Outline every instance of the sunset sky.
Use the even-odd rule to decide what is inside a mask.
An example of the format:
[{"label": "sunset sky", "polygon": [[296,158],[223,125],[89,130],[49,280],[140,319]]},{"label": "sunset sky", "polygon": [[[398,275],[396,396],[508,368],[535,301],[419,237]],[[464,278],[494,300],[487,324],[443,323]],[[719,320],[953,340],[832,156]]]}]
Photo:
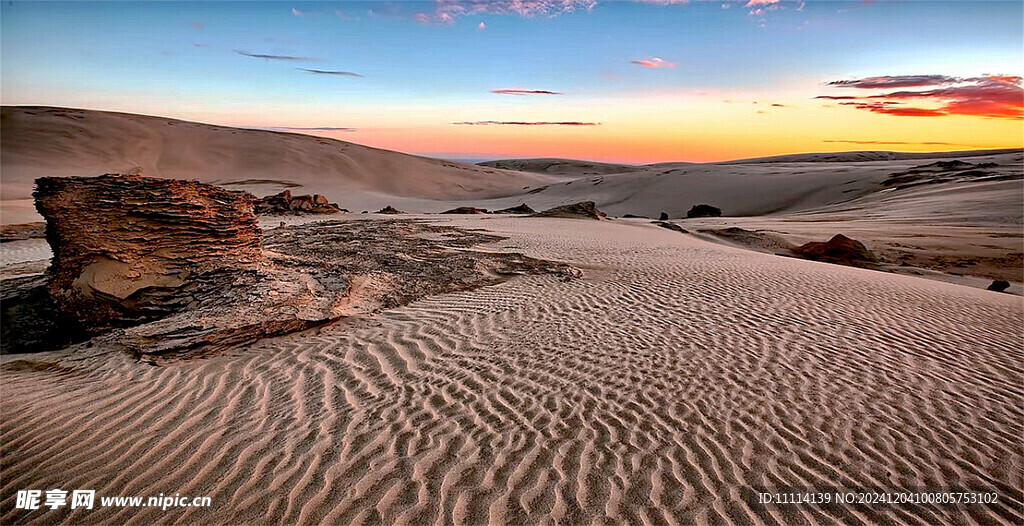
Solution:
[{"label": "sunset sky", "polygon": [[1021,1],[656,1],[546,0],[432,2],[184,2],[3,2],[0,50],[3,104],[64,106],[148,114],[227,125],[279,129],[330,137],[388,149],[453,158],[565,157],[628,162],[705,161],[813,151],[868,150],[929,151],[1023,146],[1024,142],[1024,9]]}]

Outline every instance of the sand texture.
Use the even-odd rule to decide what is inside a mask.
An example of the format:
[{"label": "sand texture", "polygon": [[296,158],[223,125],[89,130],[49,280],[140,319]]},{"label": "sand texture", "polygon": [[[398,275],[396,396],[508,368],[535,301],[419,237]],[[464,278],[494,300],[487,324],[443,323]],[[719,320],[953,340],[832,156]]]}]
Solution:
[{"label": "sand texture", "polygon": [[[551,276],[524,276],[490,287],[429,297],[364,319],[265,341],[219,356],[151,366],[102,346],[74,355],[59,352],[1,357],[0,523],[221,524],[794,524],[865,523],[1022,524],[1024,404],[1024,306],[1020,297],[928,280],[762,254],[712,243],[642,222],[474,216],[437,216],[434,221],[508,236],[486,247],[566,262],[584,270],[582,279],[563,281]],[[758,506],[745,497],[750,488],[787,486],[864,488],[961,487],[1001,492],[997,505],[961,508]],[[105,496],[173,494],[211,496],[211,508],[13,511],[15,489],[90,488]]]}]

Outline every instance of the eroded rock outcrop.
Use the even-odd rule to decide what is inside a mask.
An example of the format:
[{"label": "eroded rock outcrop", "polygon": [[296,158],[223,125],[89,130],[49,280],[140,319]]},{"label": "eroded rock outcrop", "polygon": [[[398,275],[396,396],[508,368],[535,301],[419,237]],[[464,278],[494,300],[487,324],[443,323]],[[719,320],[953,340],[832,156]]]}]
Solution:
[{"label": "eroded rock outcrop", "polygon": [[259,215],[292,215],[315,214],[335,214],[349,211],[340,208],[337,204],[329,202],[326,197],[318,194],[293,196],[290,191],[286,190],[281,193],[261,198],[255,201],[254,212]]},{"label": "eroded rock outcrop", "polygon": [[386,214],[390,215],[405,214],[406,212],[399,210],[389,205],[379,210],[374,213],[381,214]]},{"label": "eroded rock outcrop", "polygon": [[532,215],[532,217],[548,217],[601,220],[605,218],[606,214],[598,209],[593,201],[588,201],[555,207],[549,209]]},{"label": "eroded rock outcrop", "polygon": [[90,334],[156,319],[216,296],[242,273],[254,271],[262,261],[261,242],[262,234],[253,210],[253,197],[247,193],[228,190],[193,181],[161,179],[127,175],[109,174],[97,177],[39,178],[34,193],[36,208],[47,220],[46,237],[54,255],[49,270],[49,291],[59,311],[78,320]]},{"label": "eroded rock outcrop", "polygon": [[3,297],[4,316],[20,318],[3,325],[4,338],[18,336],[22,351],[45,350],[68,342],[51,333],[64,322],[54,319],[41,333],[22,323],[49,311],[82,325],[90,342],[123,348],[140,357],[187,356],[211,353],[264,338],[307,329],[342,318],[402,305],[426,295],[455,291],[500,282],[510,276],[529,273],[555,274],[569,279],[579,273],[567,265],[534,259],[515,253],[475,252],[468,247],[501,237],[396,219],[326,222],[260,231],[250,195],[195,182],[114,175],[98,177],[44,178],[37,181],[37,207],[47,220],[47,237],[56,256],[46,278],[53,308],[39,294],[41,283],[28,282]]},{"label": "eroded rock outcrop", "polygon": [[860,242],[849,238],[841,234],[837,234],[827,242],[810,242],[793,249],[792,252],[799,257],[812,260],[844,265],[866,267],[874,266],[877,261],[875,255]]},{"label": "eroded rock outcrop", "polygon": [[45,223],[41,222],[5,225],[0,226],[0,243],[6,242],[41,238],[45,237]]}]

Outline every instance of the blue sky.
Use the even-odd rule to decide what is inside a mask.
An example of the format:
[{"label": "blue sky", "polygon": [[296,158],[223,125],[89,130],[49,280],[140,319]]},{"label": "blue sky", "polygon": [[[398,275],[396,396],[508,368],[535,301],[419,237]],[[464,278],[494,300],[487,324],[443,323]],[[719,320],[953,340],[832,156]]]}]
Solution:
[{"label": "blue sky", "polygon": [[[835,136],[819,114],[830,105],[813,97],[840,94],[827,82],[884,76],[934,75],[967,80],[985,75],[1021,76],[1024,51],[1024,10],[1021,2],[826,1],[789,2],[768,0],[703,2],[562,0],[474,1],[445,0],[436,2],[4,2],[2,9],[2,103],[45,104],[144,113],[232,125],[288,127],[345,127],[356,131],[321,130],[318,134],[407,151],[524,155],[557,153],[557,148],[537,148],[564,137],[566,156],[590,153],[578,145],[589,133],[597,143],[627,144],[598,158],[629,159],[630,137],[647,145],[661,133],[676,141],[688,139],[687,129],[715,123],[705,112],[713,107],[732,123],[712,129],[725,140],[744,140],[745,148],[689,149],[667,145],[635,160],[668,160],[660,156],[688,154],[692,158],[762,152],[742,130],[764,120],[754,105],[801,110],[779,118],[793,127],[810,152]],[[951,131],[921,137],[917,142],[965,142],[952,131],[959,119],[973,116],[972,136],[1006,136],[1009,120],[1020,129],[1018,114],[979,117],[953,111],[936,118],[881,115],[877,106],[834,103],[834,118],[862,130],[869,112],[879,123],[926,119]],[[502,131],[452,124],[453,122],[588,122],[596,126],[491,124]],[[900,142],[912,142],[919,125],[900,124]],[[518,95],[492,92],[501,88],[558,93]],[[777,139],[777,149],[788,151],[800,145]],[[1020,133],[1011,133],[1007,143],[990,146],[1020,145]],[[923,101],[944,109],[947,99]],[[306,70],[355,73],[359,75],[313,73]],[[738,102],[751,111],[736,114]]]}]

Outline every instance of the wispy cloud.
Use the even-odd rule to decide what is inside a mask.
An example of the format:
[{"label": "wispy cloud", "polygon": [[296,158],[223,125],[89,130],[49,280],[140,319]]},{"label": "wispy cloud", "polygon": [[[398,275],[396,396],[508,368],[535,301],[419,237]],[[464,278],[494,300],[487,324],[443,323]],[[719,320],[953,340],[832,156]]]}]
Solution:
[{"label": "wispy cloud", "polygon": [[936,141],[911,142],[903,141],[887,141],[865,140],[823,140],[820,142],[827,143],[856,144],[859,145],[931,145],[954,146],[972,146],[974,145]]},{"label": "wispy cloud", "polygon": [[255,129],[270,131],[280,131],[284,132],[293,131],[331,131],[350,132],[354,132],[358,130],[357,128],[341,127],[251,127]]},{"label": "wispy cloud", "polygon": [[650,57],[646,59],[631,60],[630,63],[649,68],[674,68],[678,65],[674,63],[666,61],[658,57]]},{"label": "wispy cloud", "polygon": [[255,58],[259,58],[268,60],[291,61],[307,61],[311,60],[309,57],[282,55],[259,54],[246,52],[239,50],[235,50],[235,52],[241,55]]},{"label": "wispy cloud", "polygon": [[507,121],[472,121],[470,122],[454,122],[453,125],[470,125],[474,126],[485,125],[500,125],[523,126],[596,126],[601,123],[587,122],[567,121],[549,122],[545,121],[539,122]]},{"label": "wispy cloud", "polygon": [[365,76],[355,72],[335,70],[325,70],[302,68],[295,68],[300,70],[315,74],[324,75],[344,76],[353,77],[359,77],[361,78]]},{"label": "wispy cloud", "polygon": [[210,43],[206,42],[198,42],[191,44],[195,47],[201,48],[205,48],[210,47]]},{"label": "wispy cloud", "polygon": [[839,80],[830,82],[826,85],[837,87],[844,87],[866,89],[888,89],[912,87],[920,87],[950,84],[959,82],[964,79],[942,75],[904,75],[900,76],[879,76],[848,80]]},{"label": "wispy cloud", "polygon": [[308,16],[309,13],[292,7],[291,11],[293,16],[299,17],[303,17]]},{"label": "wispy cloud", "polygon": [[838,104],[882,114],[898,116],[935,117],[953,115],[963,115],[1012,119],[1024,119],[1024,89],[1021,77],[1006,75],[986,75],[978,77],[961,78],[942,75],[903,75],[832,81],[826,84],[831,87],[860,89],[889,90],[897,88],[929,88],[933,89],[891,91],[866,95],[822,95],[815,98],[830,100],[844,100]]},{"label": "wispy cloud", "polygon": [[486,25],[484,22],[480,22],[477,26],[477,29],[482,31],[482,30],[486,29]]},{"label": "wispy cloud", "polygon": [[492,89],[491,92],[496,94],[519,95],[562,95],[563,93],[555,91],[543,90],[537,90],[513,88],[504,88],[502,89]]},{"label": "wispy cloud", "polygon": [[434,12],[417,12],[412,16],[416,21],[423,24],[451,24],[458,18],[466,16],[485,14],[494,15],[514,15],[526,18],[531,18],[544,16],[553,17],[563,14],[589,10],[598,4],[597,0],[436,0]]}]

